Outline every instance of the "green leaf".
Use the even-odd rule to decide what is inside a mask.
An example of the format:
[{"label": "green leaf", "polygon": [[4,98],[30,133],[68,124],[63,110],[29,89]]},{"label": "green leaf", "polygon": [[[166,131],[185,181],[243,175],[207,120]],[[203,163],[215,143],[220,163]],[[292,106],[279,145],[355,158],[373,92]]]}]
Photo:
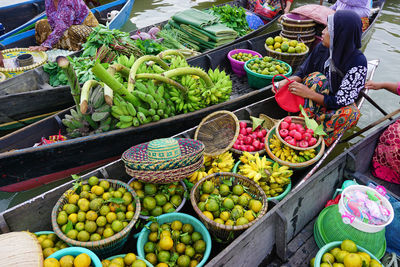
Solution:
[{"label": "green leaf", "polygon": [[223,180],[222,183],[228,185],[228,186],[232,186],[232,181],[228,180]]},{"label": "green leaf", "polygon": [[251,116],[250,117],[252,121],[253,129],[252,129],[253,131],[259,126],[263,124],[264,120],[262,119]]},{"label": "green leaf", "polygon": [[78,175],[74,174],[70,176],[76,181],[78,181],[82,178]]},{"label": "green leaf", "polygon": [[73,225],[72,221],[68,219],[68,221],[67,225],[65,229],[65,234],[66,234],[71,230],[73,229]]},{"label": "green leaf", "polygon": [[314,134],[319,135],[328,135],[324,132],[323,128],[323,125],[322,124],[320,125],[314,130]]},{"label": "green leaf", "polygon": [[305,111],[302,106],[303,105],[299,105],[300,110],[302,115],[304,116],[305,120],[305,121],[307,128],[311,129],[316,133],[317,128],[320,127],[321,127],[322,132],[325,134],[323,130],[322,131],[323,127],[322,125],[318,125],[318,123],[313,119],[308,118],[308,117]]},{"label": "green leaf", "polygon": [[124,202],[125,201],[121,198],[111,198],[106,202],[111,202],[117,204],[123,204]]}]

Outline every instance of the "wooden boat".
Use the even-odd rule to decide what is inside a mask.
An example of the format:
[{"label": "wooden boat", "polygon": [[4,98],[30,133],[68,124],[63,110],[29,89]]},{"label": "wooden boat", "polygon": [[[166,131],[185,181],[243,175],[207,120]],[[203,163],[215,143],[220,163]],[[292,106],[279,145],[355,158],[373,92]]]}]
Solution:
[{"label": "wooden boat", "polygon": [[[43,17],[45,9],[45,2],[42,0],[28,0],[22,2],[5,6],[0,7],[0,16],[2,24],[5,30],[4,34],[0,34],[0,41],[21,31],[31,29],[36,21]],[[17,16],[13,16],[9,14],[18,14]]]},{"label": "wooden boat", "polygon": [[[58,133],[60,129],[64,129],[61,121],[67,110],[61,112],[48,118],[0,138],[0,159],[3,164],[0,168],[0,173],[4,174],[0,182],[0,190],[7,191],[16,191],[25,189],[68,176],[73,173],[77,173],[83,170],[92,168],[111,161],[117,157],[126,149],[132,145],[148,141],[152,139],[175,134],[198,124],[202,118],[214,111],[221,109],[234,110],[271,96],[270,86],[257,90],[253,90],[248,86],[246,77],[240,78],[232,74],[233,85],[233,93],[229,101],[190,113],[181,115],[133,128],[112,131],[105,133],[83,137],[35,148],[31,147],[43,137],[47,137]],[[213,51],[189,60],[189,65],[198,66],[206,69],[219,67],[231,74],[230,64],[226,56],[230,50],[243,48],[258,51],[264,56],[266,52],[264,47],[265,39],[269,36],[276,36],[280,32],[278,31],[235,44],[217,51]],[[29,172],[21,172],[21,164],[25,165]],[[97,151],[101,147],[101,152]]]},{"label": "wooden boat", "polygon": [[[5,34],[0,37],[1,45],[6,48],[27,47],[35,45],[35,33],[34,26],[37,21],[45,17],[44,8],[44,0],[34,0],[25,2],[26,4],[21,7],[21,14],[25,14],[29,15],[31,13],[35,14],[36,10],[40,10],[37,16],[11,31]],[[118,10],[119,12],[109,23],[109,27],[112,29],[118,29],[122,27],[129,18],[132,7],[135,0],[117,0],[91,9],[91,10],[101,24],[107,22],[107,13],[113,10]],[[3,15],[9,17],[19,18],[19,16],[9,16]],[[3,14],[7,14],[7,10],[6,7]],[[15,12],[12,8],[11,12]],[[30,30],[26,29],[33,28]],[[1,15],[1,8],[0,13]]]},{"label": "wooden boat", "polygon": [[[110,132],[83,137],[38,147],[30,147],[42,137],[62,130],[61,119],[69,110],[65,110],[51,117],[26,127],[0,139],[1,152],[0,157],[1,162],[0,171],[3,175],[0,181],[0,191],[18,191],[23,190],[65,177],[83,170],[92,168],[114,160],[121,155],[123,151],[133,145],[148,141],[155,138],[170,136],[199,123],[203,117],[212,112],[221,109],[228,109],[233,110],[238,109],[240,104],[257,99],[250,92],[245,98],[241,97],[191,113],[176,116],[137,127],[115,130]],[[274,118],[282,118],[287,113],[278,107],[273,96],[249,106],[234,112],[238,114],[244,110],[248,110],[256,115],[262,113]],[[369,64],[369,78],[373,75],[378,62],[374,61]],[[265,95],[271,94],[268,88],[264,88]],[[364,98],[360,98],[358,102],[360,108]],[[30,172],[21,171],[21,166]],[[18,149],[13,151],[6,151],[13,148]],[[48,131],[53,128],[53,132]],[[244,117],[240,114],[239,118]]]},{"label": "wooden boat", "polygon": [[[316,217],[333,194],[336,188],[341,186],[343,180],[356,178],[360,184],[368,184],[369,180],[375,180],[369,173],[368,168],[376,142],[380,134],[388,126],[388,122],[350,149],[341,154],[292,191],[280,202],[269,202],[270,207],[266,215],[258,222],[239,236],[232,243],[223,245],[213,242],[213,250],[206,266],[231,266],[235,265],[244,267],[263,266],[308,266],[309,259],[316,254],[317,248],[312,236],[312,225]],[[51,230],[50,216],[53,207],[61,195],[72,186],[72,180],[36,197],[0,213],[0,233],[25,230],[36,231]],[[84,180],[94,175],[100,178],[108,178],[119,179],[126,182],[131,178],[127,175],[122,161],[118,160],[81,176]],[[278,115],[266,106],[274,105],[269,98],[249,106],[240,109],[235,112],[239,119],[247,118],[251,114],[256,115],[260,112],[270,115]],[[302,180],[309,171],[301,172],[295,172],[291,182],[296,185]],[[197,128],[193,128],[176,135],[175,137],[192,137]],[[123,250],[125,253],[133,248],[136,241],[131,237]],[[196,215],[190,205],[186,204],[181,212]],[[397,197],[398,188],[396,192],[389,192],[392,196]]]},{"label": "wooden boat", "polygon": [[[8,131],[20,128],[45,117],[53,112],[62,110],[73,105],[73,100],[69,92],[69,86],[52,87],[48,83],[48,75],[44,72],[42,66],[33,70],[24,73],[16,77],[9,79],[4,82],[0,83],[0,103],[12,103],[13,108],[0,108],[0,131]],[[279,14],[263,26],[242,37],[237,38],[233,43],[235,43],[254,37],[268,28],[280,17],[281,13],[277,13]],[[7,47],[26,47],[34,44],[34,35],[27,38],[21,38],[16,43],[10,44],[6,43],[8,39],[3,42]],[[233,1],[228,4],[246,7],[248,1]],[[168,21],[166,21],[140,29],[140,31],[146,31],[154,26],[164,26]],[[209,51],[208,53],[227,47],[232,43],[229,43]],[[113,19],[111,26],[118,29],[125,21],[117,26]],[[35,105],[26,105],[27,101],[31,102],[32,99],[36,99]],[[107,15],[106,11],[94,14]],[[124,7],[123,10],[129,10]],[[126,16],[129,17],[129,11]]]}]

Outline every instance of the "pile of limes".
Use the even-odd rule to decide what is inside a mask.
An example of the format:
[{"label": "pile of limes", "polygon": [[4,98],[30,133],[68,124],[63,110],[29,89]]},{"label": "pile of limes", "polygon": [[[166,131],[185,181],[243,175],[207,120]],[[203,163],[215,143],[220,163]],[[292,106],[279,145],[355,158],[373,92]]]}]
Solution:
[{"label": "pile of limes", "polygon": [[67,191],[67,195],[68,203],[63,206],[57,217],[57,222],[63,232],[68,237],[72,239],[84,242],[89,241],[96,241],[110,237],[124,229],[134,216],[135,210],[135,203],[132,194],[123,187],[115,188],[106,180],[99,180],[96,176],[89,177],[88,183],[81,186],[76,191]]},{"label": "pile of limes", "polygon": [[198,207],[206,217],[218,223],[233,226],[245,225],[257,218],[258,214],[262,209],[263,205],[261,201],[252,197],[247,191],[247,188],[240,184],[232,185],[230,181],[224,181],[219,185],[214,184],[212,181],[208,180],[202,184],[200,191],[200,202],[197,203]]},{"label": "pile of limes", "polygon": [[251,59],[255,58],[259,58],[259,56],[257,55],[253,55],[249,53],[244,53],[240,52],[236,54],[233,54],[231,57],[236,60],[240,61],[245,62]]},{"label": "pile of limes", "polygon": [[118,257],[111,260],[102,260],[102,262],[101,262],[103,267],[146,267],[146,263],[142,260],[138,259],[134,253],[129,253],[122,257]]},{"label": "pile of limes", "polygon": [[80,254],[74,258],[72,255],[68,255],[64,256],[58,260],[54,258],[48,258],[44,260],[43,267],[67,267],[65,266],[72,267],[87,267],[91,266],[91,258],[86,253],[82,253]]},{"label": "pile of limes", "polygon": [[265,42],[269,49],[273,50],[277,52],[290,53],[296,54],[302,53],[307,51],[307,46],[303,43],[296,40],[290,40],[286,38],[279,36],[275,36],[274,38],[272,37],[268,37]]},{"label": "pile of limes", "polygon": [[277,61],[274,59],[270,57],[267,56],[262,58],[253,60],[247,63],[247,68],[256,73],[264,75],[270,75],[272,76],[278,74],[284,74],[288,73],[289,69],[289,68],[288,64],[281,62]]},{"label": "pile of limes", "polygon": [[[364,252],[358,251],[356,244],[351,240],[343,240],[340,247],[336,247],[332,249],[327,253],[323,254],[322,259],[320,265],[322,267],[332,267],[330,266],[339,267],[360,267],[364,266],[375,267],[383,267],[380,263],[374,259],[371,259],[371,257],[368,253]],[[310,266],[313,267],[314,265],[315,258],[312,258],[310,262]]]},{"label": "pile of limes", "polygon": [[151,223],[150,228],[150,232],[148,236],[148,241],[144,246],[145,255],[146,260],[157,267],[166,267],[170,266],[189,267],[196,266],[203,258],[206,248],[206,244],[202,237],[201,233],[195,231],[194,227],[190,224],[185,224],[178,220],[160,225],[156,222]]},{"label": "pile of limes", "polygon": [[49,233],[51,234],[44,234],[36,235],[39,242],[42,248],[42,250],[44,258],[46,258],[55,252],[61,249],[69,247],[68,246],[68,245],[57,237],[57,235],[53,233]]},{"label": "pile of limes", "polygon": [[138,195],[140,199],[142,208],[140,214],[144,216],[152,216],[156,217],[166,213],[174,212],[178,206],[182,203],[184,196],[185,190],[181,183],[177,182],[168,184],[157,184],[145,183],[135,180],[129,184],[135,191]]}]

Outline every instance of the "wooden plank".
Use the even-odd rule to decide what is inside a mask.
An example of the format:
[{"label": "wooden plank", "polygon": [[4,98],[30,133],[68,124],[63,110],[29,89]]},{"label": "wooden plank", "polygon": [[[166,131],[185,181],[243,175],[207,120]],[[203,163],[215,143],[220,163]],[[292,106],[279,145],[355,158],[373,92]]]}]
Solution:
[{"label": "wooden plank", "polygon": [[231,266],[258,266],[266,256],[270,254],[273,248],[275,241],[275,232],[276,220],[277,218],[273,208],[258,222],[239,236],[228,246],[215,257],[208,262],[206,266],[208,267]]}]

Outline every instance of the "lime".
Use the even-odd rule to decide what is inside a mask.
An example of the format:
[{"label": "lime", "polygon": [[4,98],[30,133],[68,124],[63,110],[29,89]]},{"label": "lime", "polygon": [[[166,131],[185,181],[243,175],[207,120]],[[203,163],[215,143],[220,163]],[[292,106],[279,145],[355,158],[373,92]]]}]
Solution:
[{"label": "lime", "polygon": [[157,256],[153,253],[148,253],[147,255],[146,253],[145,259],[151,263],[151,264],[155,266],[157,263]]},{"label": "lime", "polygon": [[168,213],[176,211],[175,210],[175,209],[172,203],[168,202],[162,207],[164,208],[162,208],[164,213]]},{"label": "lime", "polygon": [[237,227],[238,226],[240,225],[244,225],[248,223],[249,223],[248,219],[247,219],[244,217],[239,217],[236,222]]},{"label": "lime", "polygon": [[180,255],[177,261],[178,266],[181,267],[189,267],[190,263],[190,259],[189,256],[185,255],[181,255],[181,257]]},{"label": "lime", "polygon": [[110,210],[109,206],[105,205],[103,205],[100,209],[99,213],[101,214],[99,215],[106,216],[110,211]]},{"label": "lime", "polygon": [[87,231],[83,230],[84,231],[80,231],[77,236],[78,241],[86,242],[87,241],[90,239],[90,235]]},{"label": "lime", "polygon": [[159,225],[157,222],[154,222],[150,224],[150,230],[151,232],[155,232],[158,231]]},{"label": "lime", "polygon": [[176,207],[178,207],[182,202],[182,197],[180,195],[176,194],[177,195],[173,195],[170,200],[171,203]]},{"label": "lime", "polygon": [[183,232],[186,233],[192,234],[194,230],[193,226],[190,224],[183,224],[182,229]]},{"label": "lime", "polygon": [[204,253],[206,248],[206,244],[204,240],[197,240],[194,244],[193,246],[196,252],[199,253]]},{"label": "lime", "polygon": [[201,239],[202,239],[202,235],[198,232],[193,232],[191,237],[193,242],[195,242]]},{"label": "lime", "polygon": [[274,43],[274,38],[270,37],[269,36],[266,40],[266,43],[269,47],[269,45],[273,45]]},{"label": "lime", "polygon": [[86,221],[85,224],[85,230],[89,233],[93,233],[95,232],[97,228],[97,224],[93,221]]},{"label": "lime", "polygon": [[220,194],[223,196],[225,196],[229,195],[230,191],[230,190],[229,186],[225,184],[221,184],[219,188]]},{"label": "lime", "polygon": [[79,199],[79,195],[75,194],[73,194],[69,196],[68,201],[69,204],[77,204],[77,203]]},{"label": "lime", "polygon": [[65,210],[66,211],[68,215],[73,213],[77,213],[79,209],[77,208],[79,207],[74,204],[65,204],[63,208],[63,210]]},{"label": "lime", "polygon": [[150,211],[152,212],[150,212],[152,216],[156,217],[161,215],[162,213],[163,215],[163,211],[162,207],[158,206],[157,206],[152,210]]},{"label": "lime", "polygon": [[282,42],[283,41],[281,36],[275,36],[274,39],[275,42]]},{"label": "lime", "polygon": [[97,227],[96,233],[97,233],[102,236],[104,232],[105,228],[103,227]]},{"label": "lime", "polygon": [[90,237],[90,241],[97,241],[101,240],[101,238],[100,234],[96,233],[93,233]]},{"label": "lime", "polygon": [[208,180],[209,181],[205,181],[202,185],[202,189],[203,193],[205,193],[209,194],[213,192],[215,187],[214,186],[213,182]]},{"label": "lime", "polygon": [[157,186],[154,184],[145,184],[144,189],[145,194],[148,195],[152,195],[156,194],[157,190]]},{"label": "lime", "polygon": [[230,198],[225,198],[223,202],[223,207],[230,210],[234,207],[234,201]]},{"label": "lime", "polygon": [[125,265],[132,265],[132,264],[136,259],[136,255],[133,253],[129,253],[125,255],[124,260]]},{"label": "lime", "polygon": [[83,222],[78,222],[75,226],[75,228],[78,232],[84,230],[85,226],[85,223]]},{"label": "lime", "polygon": [[95,176],[91,176],[88,180],[88,184],[91,186],[97,185],[99,183],[99,179]]},{"label": "lime", "polygon": [[125,213],[121,211],[117,213],[117,220],[124,221],[125,219]]},{"label": "lime", "polygon": [[68,219],[67,215],[61,214],[60,213],[57,217],[57,223],[60,225],[65,225],[67,223]]},{"label": "lime", "polygon": [[180,237],[180,241],[186,245],[187,245],[191,244],[192,240],[191,241],[191,236],[189,235],[183,235]]},{"label": "lime", "polygon": [[194,248],[190,246],[186,246],[185,252],[185,256],[186,255],[190,257],[193,257],[194,256],[196,252]]},{"label": "lime", "polygon": [[113,212],[109,212],[106,216],[106,218],[108,223],[112,223],[113,221],[117,219],[117,217],[115,213]]},{"label": "lime", "polygon": [[158,257],[158,261],[163,262],[168,262],[170,258],[170,253],[167,251],[160,251],[158,254],[157,259]]},{"label": "lime", "polygon": [[98,216],[96,212],[92,210],[89,210],[86,214],[86,219],[89,221],[96,221],[96,220]]},{"label": "lime", "polygon": [[114,191],[112,195],[113,195],[114,198],[122,198],[123,194],[122,192],[118,191]]},{"label": "lime", "polygon": [[209,194],[202,194],[200,197],[200,201],[202,202],[206,202],[209,196]]},{"label": "lime", "polygon": [[356,253],[357,251],[357,247],[355,243],[351,240],[346,239],[348,240],[343,240],[343,242],[341,244],[341,249],[348,252],[352,253]]},{"label": "lime", "polygon": [[41,242],[42,249],[53,247],[54,247],[54,243],[53,241],[49,239],[46,239]]},{"label": "lime", "polygon": [[112,223],[111,227],[114,232],[120,232],[124,227],[121,221],[118,220],[114,220]]},{"label": "lime", "polygon": [[113,235],[114,235],[114,231],[110,228],[106,228],[103,233],[104,238],[107,238]]},{"label": "lime", "polygon": [[283,42],[280,48],[282,48],[280,49],[284,52],[288,51],[289,47],[289,43],[287,42]]},{"label": "lime", "polygon": [[186,248],[186,245],[183,243],[178,243],[176,246],[176,252],[178,252],[180,254],[184,253]]},{"label": "lime", "polygon": [[150,242],[146,242],[146,244],[144,246],[144,250],[146,253],[150,253],[155,251],[156,246],[155,243],[148,241]]},{"label": "lime", "polygon": [[139,190],[143,188],[143,184],[139,181],[138,180],[134,180],[130,185],[135,191]]},{"label": "lime", "polygon": [[234,186],[232,190],[234,192],[232,193],[239,196],[243,194],[244,190],[243,186],[239,184],[238,184]]},{"label": "lime", "polygon": [[99,186],[103,188],[105,190],[103,191],[107,191],[110,187],[110,185],[109,181],[103,180],[101,182],[100,180]]},{"label": "lime", "polygon": [[295,47],[297,46],[298,42],[295,40],[291,40],[289,43],[290,47],[296,48]]},{"label": "lime", "polygon": [[219,206],[217,201],[214,199],[208,199],[207,203],[205,205],[206,210],[211,211],[209,212],[213,212],[219,210]]},{"label": "lime", "polygon": [[[97,198],[89,202],[89,208],[94,211],[96,211],[100,209],[104,201],[104,200],[100,198]],[[100,186],[99,188],[101,188]]]},{"label": "lime", "polygon": [[288,52],[289,53],[295,53],[296,51],[297,50],[293,47],[289,47]]},{"label": "lime", "polygon": [[59,267],[61,266],[58,260],[54,258],[49,258],[45,259],[43,263],[43,267]]},{"label": "lime", "polygon": [[132,197],[131,193],[127,192],[125,193],[124,193],[122,198],[124,201],[124,205],[129,205],[132,201]]},{"label": "lime", "polygon": [[89,210],[89,207],[90,203],[87,199],[83,198],[84,199],[79,199],[77,205],[78,203],[78,206],[81,211],[85,211],[85,212]]},{"label": "lime", "polygon": [[330,253],[324,253],[322,257],[322,262],[324,262],[332,264],[335,262],[335,257]]},{"label": "lime", "polygon": [[55,252],[56,252],[54,248],[47,248],[43,250],[43,257],[46,258]]},{"label": "lime", "polygon": [[171,229],[174,230],[180,231],[181,230],[183,226],[182,222],[175,220],[177,221],[173,221],[171,224]]},{"label": "lime", "polygon": [[99,216],[96,220],[96,222],[97,226],[102,227],[106,225],[107,224],[107,220],[105,216]]},{"label": "lime", "polygon": [[198,208],[202,211],[206,210],[205,209],[205,202],[199,202],[198,204]]}]

